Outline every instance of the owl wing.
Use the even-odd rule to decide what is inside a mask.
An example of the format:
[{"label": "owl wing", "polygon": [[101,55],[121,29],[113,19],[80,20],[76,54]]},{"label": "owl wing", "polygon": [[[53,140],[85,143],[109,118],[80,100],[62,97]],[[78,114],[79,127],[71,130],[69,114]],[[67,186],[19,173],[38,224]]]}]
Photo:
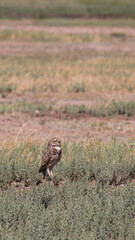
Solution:
[{"label": "owl wing", "polygon": [[39,170],[39,172],[45,171],[46,167],[46,166],[49,162],[51,158],[51,150],[50,152],[48,148],[44,154],[43,154],[41,166]]}]

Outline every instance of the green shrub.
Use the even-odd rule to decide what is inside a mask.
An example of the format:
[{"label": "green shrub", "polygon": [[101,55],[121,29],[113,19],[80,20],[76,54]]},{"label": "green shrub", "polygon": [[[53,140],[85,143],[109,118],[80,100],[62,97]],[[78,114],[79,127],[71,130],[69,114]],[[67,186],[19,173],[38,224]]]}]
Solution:
[{"label": "green shrub", "polygon": [[[134,148],[132,142],[125,144],[114,141],[105,144],[95,139],[89,142],[70,145],[70,147],[65,141],[62,146],[63,150],[62,159],[53,170],[55,178],[54,183],[46,180],[41,184],[37,185],[42,176],[37,172],[40,164],[42,155],[46,147],[46,141],[44,145],[30,141],[14,145],[7,144],[0,148],[0,183],[1,187],[0,194],[0,239],[21,239],[78,239],[107,239],[135,239],[135,186],[128,183],[122,187],[113,185],[118,185],[127,181],[135,177]],[[24,187],[24,184],[19,185],[20,181],[28,186],[33,185],[29,188]],[[28,181],[31,184],[27,185]]]},{"label": "green shrub", "polygon": [[135,239],[135,211],[134,213],[135,206],[135,188],[128,185],[118,189],[112,188],[110,191],[109,188],[102,188],[97,184],[94,186],[85,182],[81,181],[71,183],[67,181],[60,187],[53,186],[52,184],[48,183],[39,187],[35,187],[28,190],[15,190],[13,187],[6,192],[0,192],[0,224],[1,228],[0,235],[1,239],[54,239],[85,239],[83,240],[92,239]]}]

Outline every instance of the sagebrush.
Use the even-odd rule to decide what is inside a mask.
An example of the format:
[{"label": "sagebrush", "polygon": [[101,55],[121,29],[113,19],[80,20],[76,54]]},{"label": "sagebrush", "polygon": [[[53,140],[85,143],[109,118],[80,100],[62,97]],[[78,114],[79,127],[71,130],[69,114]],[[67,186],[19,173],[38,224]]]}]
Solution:
[{"label": "sagebrush", "polygon": [[[86,240],[109,239],[135,239],[135,187],[129,183],[122,187],[120,186],[115,187],[113,186],[134,177],[135,170],[134,155],[134,146],[132,141],[126,144],[113,141],[108,144],[104,144],[95,139],[86,143],[73,144],[71,147],[66,143],[63,144],[63,156],[61,162],[54,168],[55,182],[53,183],[47,180],[43,183],[36,186],[38,176],[37,173],[42,154],[46,146],[35,142],[27,142],[15,145],[11,144],[5,145],[0,149],[0,179],[1,183],[0,200],[0,237],[2,240],[7,239],[15,239],[19,240],[26,239],[34,240],[41,239],[82,239]],[[31,181],[31,188],[18,188],[17,185],[10,187],[12,181],[16,182],[23,181],[29,178]],[[62,184],[55,184],[56,180],[62,182]],[[110,182],[113,178],[115,172],[115,181]],[[95,184],[92,182],[95,178]]]}]

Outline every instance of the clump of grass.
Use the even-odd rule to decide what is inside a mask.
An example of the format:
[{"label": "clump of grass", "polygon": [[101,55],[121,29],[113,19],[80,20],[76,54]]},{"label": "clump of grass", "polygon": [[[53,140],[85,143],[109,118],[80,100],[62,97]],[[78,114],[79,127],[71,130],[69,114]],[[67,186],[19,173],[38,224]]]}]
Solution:
[{"label": "clump of grass", "polygon": [[116,114],[121,115],[133,116],[135,113],[135,102],[133,101],[125,102],[121,102],[123,101],[117,102],[113,101],[113,102],[107,105],[108,106],[102,105],[100,105],[91,109],[88,110],[89,113],[95,116],[111,116]]},{"label": "clump of grass", "polygon": [[62,112],[70,114],[76,114],[83,113],[90,114],[90,115],[98,117],[103,116],[123,115],[131,116],[135,115],[135,102],[133,101],[125,102],[121,102],[123,101],[117,102],[114,101],[107,105],[105,105],[105,104],[88,107],[84,105],[67,105],[63,107]]},{"label": "clump of grass", "polygon": [[0,92],[2,96],[3,97],[7,96],[5,95],[11,93],[16,90],[16,85],[12,83],[8,83],[10,84],[4,85],[4,84],[0,86]]},{"label": "clump of grass", "polygon": [[10,103],[0,103],[0,113],[17,113],[15,112],[29,113],[31,117],[34,116],[36,116],[36,112],[38,112],[38,115],[44,116],[46,112],[46,108],[45,104],[41,103],[35,103],[37,104],[31,103],[30,103],[24,100],[25,101],[18,101],[14,104]]},{"label": "clump of grass", "polygon": [[52,110],[59,113],[76,114],[83,114],[83,113],[98,117],[103,116],[123,115],[130,116],[134,116],[135,114],[135,101],[123,102],[122,101],[118,102],[112,101],[111,103],[107,105],[105,104],[93,106],[87,107],[89,106],[81,105],[66,105],[64,106],[58,105],[54,102],[53,101],[47,104],[41,103],[43,102],[37,103],[30,103],[26,101],[18,101],[14,104],[10,103],[0,103],[0,113],[8,113],[15,112],[13,113],[19,112],[26,113],[30,113],[31,116],[35,116],[38,115],[43,116],[47,113],[45,112],[48,111]]},{"label": "clump of grass", "polygon": [[123,41],[127,40],[126,39],[126,35],[123,33],[115,33],[115,32],[111,34],[111,37],[113,37],[121,39]]},{"label": "clump of grass", "polygon": [[68,90],[70,92],[78,92],[76,93],[82,92],[86,92],[86,87],[84,83],[74,83],[76,84],[71,84],[71,85]]},{"label": "clump of grass", "polygon": [[63,107],[62,111],[63,113],[72,114],[86,113],[86,107],[83,105],[77,106],[79,105],[67,105]]}]

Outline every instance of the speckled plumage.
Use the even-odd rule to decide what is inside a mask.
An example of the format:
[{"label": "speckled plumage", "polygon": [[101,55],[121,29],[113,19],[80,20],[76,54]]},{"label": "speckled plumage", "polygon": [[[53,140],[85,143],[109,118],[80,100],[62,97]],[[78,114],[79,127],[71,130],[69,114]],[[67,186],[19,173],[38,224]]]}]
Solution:
[{"label": "speckled plumage", "polygon": [[51,179],[53,177],[52,170],[53,168],[61,158],[62,151],[61,146],[61,140],[60,140],[57,138],[53,138],[48,141],[48,143],[47,148],[44,154],[43,153],[42,161],[41,165],[39,169],[39,174],[41,171],[44,175],[45,178],[46,172],[46,170],[48,174]]}]

